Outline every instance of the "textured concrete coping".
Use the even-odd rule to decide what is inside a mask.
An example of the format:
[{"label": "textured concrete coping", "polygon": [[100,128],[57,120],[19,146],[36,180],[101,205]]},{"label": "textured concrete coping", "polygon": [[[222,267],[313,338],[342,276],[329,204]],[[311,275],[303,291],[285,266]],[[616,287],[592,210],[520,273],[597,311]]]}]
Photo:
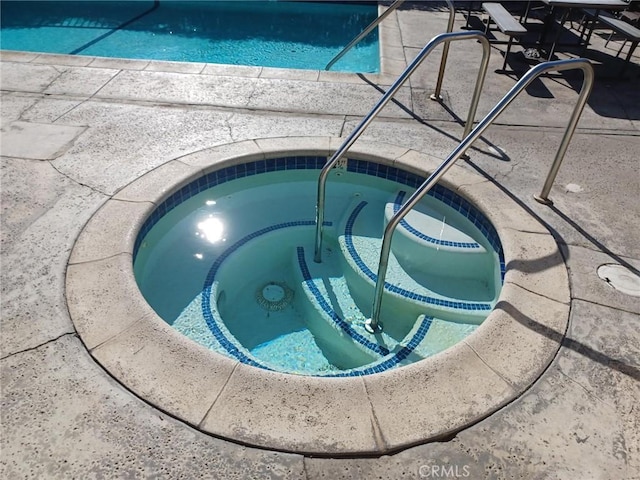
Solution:
[{"label": "textured concrete coping", "polygon": [[[0,50],[0,54],[3,61],[18,63],[29,63],[39,65],[57,65],[69,67],[84,67],[109,70],[136,71],[190,74],[204,76],[240,77],[250,79],[276,79],[301,80],[313,82],[350,83],[359,84],[363,82],[360,74],[341,71],[327,70],[294,69],[271,67],[235,65],[224,64],[133,59],[77,55],[56,54],[22,51]],[[406,66],[406,62],[399,58],[390,58],[390,53],[385,56],[381,56],[381,73],[366,73],[367,78],[379,85],[391,85]],[[389,46],[380,47],[383,53],[391,50]]]},{"label": "textured concrete coping", "polygon": [[[89,221],[75,243],[68,266],[66,284],[69,309],[77,331],[93,357],[118,380],[145,401],[203,431],[241,443],[278,450],[317,455],[381,454],[448,436],[488,416],[523,393],[540,376],[555,355],[567,328],[569,313],[568,275],[561,255],[550,233],[520,206],[488,180],[453,165],[441,183],[474,203],[495,226],[503,244],[506,266],[505,283],[495,310],[470,337],[441,353],[411,365],[371,376],[344,378],[306,377],[257,369],[208,350],[175,331],[154,312],[141,295],[133,276],[132,255],[137,232],[154,208],[176,190],[204,174],[231,165],[260,159],[299,155],[328,155],[338,147],[342,139],[323,137],[256,139],[210,148],[169,161],[117,192]],[[379,143],[363,143],[352,148],[348,157],[376,161],[424,174],[437,167],[439,160],[417,151]]]}]

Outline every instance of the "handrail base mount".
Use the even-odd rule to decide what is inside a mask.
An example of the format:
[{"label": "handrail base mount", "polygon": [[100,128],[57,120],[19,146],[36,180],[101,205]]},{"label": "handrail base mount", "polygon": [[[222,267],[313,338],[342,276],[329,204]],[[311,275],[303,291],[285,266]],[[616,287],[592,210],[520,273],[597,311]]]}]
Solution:
[{"label": "handrail base mount", "polygon": [[553,201],[547,198],[542,197],[536,194],[534,194],[533,197],[538,203],[549,206],[553,205]]},{"label": "handrail base mount", "polygon": [[365,320],[364,327],[366,331],[372,334],[381,333],[383,329],[383,326],[381,322],[377,322],[376,326],[372,325],[373,322],[371,318]]}]

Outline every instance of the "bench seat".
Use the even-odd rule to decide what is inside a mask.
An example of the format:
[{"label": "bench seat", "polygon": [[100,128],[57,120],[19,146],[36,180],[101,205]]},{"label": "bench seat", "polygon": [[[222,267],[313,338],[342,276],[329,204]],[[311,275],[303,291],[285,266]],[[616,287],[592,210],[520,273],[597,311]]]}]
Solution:
[{"label": "bench seat", "polygon": [[[640,29],[622,19],[614,17],[607,13],[600,12],[598,15],[595,10],[589,9],[583,9],[584,13],[588,16],[592,18],[603,26],[610,29],[632,43],[626,57],[624,66],[621,72],[623,74],[640,40]],[[592,23],[587,40],[587,44],[594,26]],[[620,55],[624,46],[624,43],[618,52],[616,56]]]},{"label": "bench seat", "polygon": [[623,20],[613,17],[603,16],[599,16],[598,20],[601,24],[605,25],[624,37],[633,42],[633,41],[637,42],[640,41],[640,29]]},{"label": "bench seat", "polygon": [[499,3],[491,2],[486,2],[482,4],[483,10],[487,13],[489,17],[486,28],[485,33],[489,32],[490,25],[492,21],[502,33],[509,36],[509,40],[507,45],[507,49],[504,56],[504,61],[502,71],[506,70],[507,57],[508,57],[514,37],[526,34],[528,30],[521,23],[506,10],[504,6]]},{"label": "bench seat", "polygon": [[511,36],[516,36],[526,34],[528,30],[521,23],[506,10],[504,6],[499,3],[491,2],[482,3],[482,8],[490,17],[502,33]]}]

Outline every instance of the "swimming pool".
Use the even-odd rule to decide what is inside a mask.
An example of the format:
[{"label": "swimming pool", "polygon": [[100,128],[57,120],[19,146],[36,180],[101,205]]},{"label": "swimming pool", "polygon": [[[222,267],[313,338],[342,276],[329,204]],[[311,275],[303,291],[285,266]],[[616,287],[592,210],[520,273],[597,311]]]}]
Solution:
[{"label": "swimming pool", "polygon": [[[372,4],[358,4],[264,1],[123,1],[2,1],[0,40],[3,49],[111,57],[307,69],[322,69],[350,41],[377,16],[377,7]],[[334,66],[334,70],[356,72],[379,72],[380,64],[377,29]]]}]

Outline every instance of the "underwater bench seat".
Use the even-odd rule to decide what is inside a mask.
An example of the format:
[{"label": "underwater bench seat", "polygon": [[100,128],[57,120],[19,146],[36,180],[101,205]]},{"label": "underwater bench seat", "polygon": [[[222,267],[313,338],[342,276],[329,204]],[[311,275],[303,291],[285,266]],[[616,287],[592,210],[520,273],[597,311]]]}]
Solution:
[{"label": "underwater bench seat", "polygon": [[[477,254],[477,258],[485,264],[484,275],[470,276],[466,278],[452,277],[447,267],[441,266],[425,275],[419,272],[424,265],[414,268],[409,267],[418,258],[428,252],[467,256],[466,248],[453,247],[447,252],[437,252],[440,243],[432,245],[410,232],[406,237],[406,243],[417,243],[408,250],[415,252],[411,261],[401,263],[396,256],[392,245],[385,282],[383,309],[390,311],[397,309],[410,309],[414,317],[424,314],[450,321],[481,323],[493,306],[496,295],[495,283],[501,276],[491,265],[491,254],[484,249],[484,255]],[[367,202],[356,200],[347,210],[345,218],[339,228],[338,243],[347,266],[345,274],[353,296],[370,303],[377,279],[377,271],[382,242],[378,233],[385,219],[377,216],[375,206],[368,206]],[[457,232],[455,239],[466,238],[462,232]],[[397,195],[393,203],[401,201],[403,196]],[[430,232],[431,238],[439,233]],[[465,292],[474,291],[472,296]],[[460,267],[465,268],[463,260]]]},{"label": "underwater bench seat", "polygon": [[[472,238],[452,216],[420,204],[409,211],[397,227],[393,237],[392,250],[396,258],[405,271],[430,273],[437,276],[445,272],[447,276],[484,281],[493,260],[485,247]],[[407,197],[406,192],[401,191],[385,205],[384,220],[385,227],[391,219],[399,210]]]}]

